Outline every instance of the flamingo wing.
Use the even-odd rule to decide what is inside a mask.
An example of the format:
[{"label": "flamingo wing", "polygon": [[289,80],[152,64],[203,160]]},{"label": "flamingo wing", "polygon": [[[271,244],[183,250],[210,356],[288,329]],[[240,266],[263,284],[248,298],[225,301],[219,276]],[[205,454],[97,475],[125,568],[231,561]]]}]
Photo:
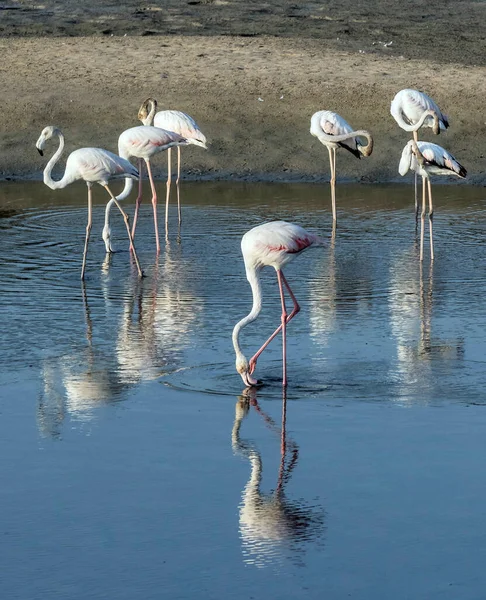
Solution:
[{"label": "flamingo wing", "polygon": [[154,123],[155,127],[159,127],[168,131],[177,133],[188,140],[188,142],[206,147],[207,140],[205,136],[199,128],[194,119],[185,113],[173,110],[158,111],[154,118]]},{"label": "flamingo wing", "polygon": [[177,133],[165,130],[157,127],[147,126],[137,126],[124,131],[119,138],[119,152],[122,157],[133,156],[144,158],[149,157],[157,153],[165,150],[175,145],[184,145],[188,143],[187,140]]}]

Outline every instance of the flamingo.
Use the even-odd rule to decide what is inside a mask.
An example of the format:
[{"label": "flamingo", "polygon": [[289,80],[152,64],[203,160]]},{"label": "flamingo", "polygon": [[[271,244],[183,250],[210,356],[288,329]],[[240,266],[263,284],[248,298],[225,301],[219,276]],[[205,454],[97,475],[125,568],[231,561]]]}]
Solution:
[{"label": "flamingo", "polygon": [[[365,130],[358,130],[354,131],[350,125],[339,115],[331,111],[322,110],[312,114],[310,132],[314,136],[318,138],[320,142],[328,148],[331,172],[331,191],[333,223],[337,222],[336,209],[335,185],[336,183],[336,148],[343,147],[349,151],[358,158],[369,156],[372,152],[373,148],[373,140],[371,134]],[[359,141],[358,137],[365,137],[368,143],[365,147]]]},{"label": "flamingo", "polygon": [[[43,180],[46,185],[54,190],[63,188],[75,181],[82,179],[86,182],[88,189],[88,219],[82,265],[81,280],[84,280],[88,244],[92,225],[92,183],[98,183],[106,189],[111,198],[109,204],[115,204],[123,215],[139,276],[143,276],[130,232],[128,215],[122,209],[119,202],[128,196],[133,185],[132,180],[139,177],[138,171],[130,162],[119,156],[104,149],[87,147],[75,150],[68,156],[64,174],[61,180],[57,181],[52,179],[51,174],[54,166],[58,161],[64,149],[64,137],[61,130],[54,126],[46,126],[35,144],[42,157],[44,147],[47,141],[56,135],[59,140],[59,147],[46,166],[43,173]],[[115,197],[108,186],[109,180],[125,178],[125,187],[121,194]]]},{"label": "flamingo", "polygon": [[[418,129],[422,127],[428,127],[433,129],[433,133],[438,135],[441,130],[446,130],[449,126],[448,118],[441,111],[437,104],[426,94],[417,90],[409,89],[403,89],[397,93],[391,103],[390,111],[397,124],[404,130],[413,134],[413,139],[418,143]],[[416,218],[418,218],[417,172],[415,175],[415,206]]]},{"label": "flamingo", "polygon": [[[157,111],[157,101],[153,98],[148,98],[142,104],[138,113],[138,118],[144,125],[148,126],[153,125],[169,131],[177,133],[187,139],[188,144],[197,145],[207,150],[207,140],[192,117],[180,111],[172,110]],[[178,146],[178,165],[176,185],[177,187],[178,211],[179,225],[182,222],[181,213],[179,187],[181,168],[181,153],[180,146]],[[171,150],[170,147],[167,154],[168,160],[167,195],[166,202],[166,228],[168,223],[168,212],[169,192],[171,181]]]},{"label": "flamingo", "polygon": [[[119,155],[126,159],[133,157],[138,158],[140,175],[138,192],[132,229],[132,235],[134,239],[139,208],[142,198],[142,160],[145,161],[152,191],[152,199],[157,253],[161,252],[160,248],[157,219],[157,195],[151,170],[150,161],[152,156],[176,145],[187,144],[187,140],[178,134],[155,127],[136,126],[128,129],[121,133],[118,141]],[[103,236],[107,252],[112,252],[111,239],[111,231],[109,225],[109,215],[112,203],[107,203]]]},{"label": "flamingo", "polygon": [[455,158],[455,157],[439,145],[429,142],[416,141],[413,139],[404,147],[399,165],[399,173],[403,176],[411,169],[421,176],[423,189],[422,200],[421,227],[420,252],[420,261],[423,261],[424,224],[426,205],[426,195],[425,180],[427,180],[429,203],[430,253],[431,251],[431,260],[434,260],[433,237],[432,225],[433,209],[430,174],[439,175],[454,175],[460,178],[465,178],[467,174],[466,170]]},{"label": "flamingo", "polygon": [[[236,368],[246,386],[256,386],[259,382],[251,376],[255,369],[258,357],[279,332],[282,331],[283,347],[283,386],[287,387],[286,352],[286,327],[290,320],[300,311],[300,307],[282,271],[282,267],[300,253],[315,243],[322,243],[321,239],[298,225],[282,221],[274,221],[257,226],[248,231],[243,237],[241,243],[247,278],[252,290],[253,298],[253,304],[251,312],[237,323],[233,330],[232,339],[236,355]],[[250,360],[249,362],[241,351],[239,343],[239,336],[241,329],[256,319],[261,311],[262,299],[260,280],[260,270],[266,266],[272,266],[276,272],[279,286],[282,309],[281,324]],[[293,301],[293,308],[290,314],[287,314],[284,295],[284,285]]]}]

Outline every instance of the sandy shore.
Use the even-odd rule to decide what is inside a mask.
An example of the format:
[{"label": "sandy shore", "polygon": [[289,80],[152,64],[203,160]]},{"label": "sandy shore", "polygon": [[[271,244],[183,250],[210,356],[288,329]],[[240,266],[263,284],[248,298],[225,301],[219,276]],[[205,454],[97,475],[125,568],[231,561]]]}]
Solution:
[{"label": "sandy shore", "polygon": [[[46,161],[37,155],[34,144],[42,128],[49,123],[59,125],[66,135],[67,151],[83,146],[98,146],[116,151],[118,134],[136,123],[137,108],[147,95],[157,97],[160,108],[176,108],[191,114],[212,143],[208,152],[194,146],[183,151],[185,176],[192,179],[324,180],[329,178],[327,150],[309,134],[310,116],[319,109],[329,109],[341,113],[354,127],[370,129],[376,141],[372,157],[359,161],[342,150],[338,155],[338,178],[373,182],[399,180],[397,169],[400,153],[409,136],[397,127],[389,112],[390,101],[398,90],[409,87],[426,90],[449,116],[451,129],[434,140],[450,150],[468,169],[468,183],[486,184],[484,97],[486,93],[485,67],[455,63],[444,64],[382,53],[330,49],[318,39],[304,38],[205,36],[134,36],[118,37],[20,37],[0,38],[0,79],[2,90],[0,124],[0,178],[39,177]],[[156,172],[163,173],[165,160],[156,160]],[[433,139],[429,129],[422,137]]]}]

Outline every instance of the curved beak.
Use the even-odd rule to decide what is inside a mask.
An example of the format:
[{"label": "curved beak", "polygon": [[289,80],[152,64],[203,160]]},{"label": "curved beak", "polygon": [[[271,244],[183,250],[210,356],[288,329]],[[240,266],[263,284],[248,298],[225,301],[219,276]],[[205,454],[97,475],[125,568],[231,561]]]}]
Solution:
[{"label": "curved beak", "polygon": [[37,148],[40,155],[43,156],[44,152],[43,154],[43,150],[42,150],[38,148]]},{"label": "curved beak", "polygon": [[241,376],[243,381],[246,386],[250,387],[254,387],[260,385],[261,385],[262,381],[255,379],[251,376],[249,372],[243,372],[245,373],[241,373]]}]

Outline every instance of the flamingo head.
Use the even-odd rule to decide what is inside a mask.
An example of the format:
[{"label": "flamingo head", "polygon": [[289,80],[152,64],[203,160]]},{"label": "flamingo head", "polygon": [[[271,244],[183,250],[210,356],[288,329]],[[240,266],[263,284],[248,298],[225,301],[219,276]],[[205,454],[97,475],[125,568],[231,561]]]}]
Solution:
[{"label": "flamingo head", "polygon": [[237,356],[236,363],[236,368],[237,372],[241,375],[243,381],[246,386],[251,387],[258,385],[260,382],[252,377],[250,371],[250,366],[248,360],[242,355]]},{"label": "flamingo head", "polygon": [[149,126],[153,124],[153,120],[155,113],[157,109],[157,101],[153,98],[147,98],[142,104],[139,110],[138,114],[138,118],[145,126]]},{"label": "flamingo head", "polygon": [[107,253],[111,253],[114,251],[111,244],[111,230],[108,224],[106,224],[103,229],[102,236],[103,239],[105,244],[106,251]]},{"label": "flamingo head", "polygon": [[46,142],[56,134],[60,133],[60,131],[57,127],[53,126],[46,126],[42,131],[36,143],[36,147],[41,155],[42,157],[44,148]]}]

